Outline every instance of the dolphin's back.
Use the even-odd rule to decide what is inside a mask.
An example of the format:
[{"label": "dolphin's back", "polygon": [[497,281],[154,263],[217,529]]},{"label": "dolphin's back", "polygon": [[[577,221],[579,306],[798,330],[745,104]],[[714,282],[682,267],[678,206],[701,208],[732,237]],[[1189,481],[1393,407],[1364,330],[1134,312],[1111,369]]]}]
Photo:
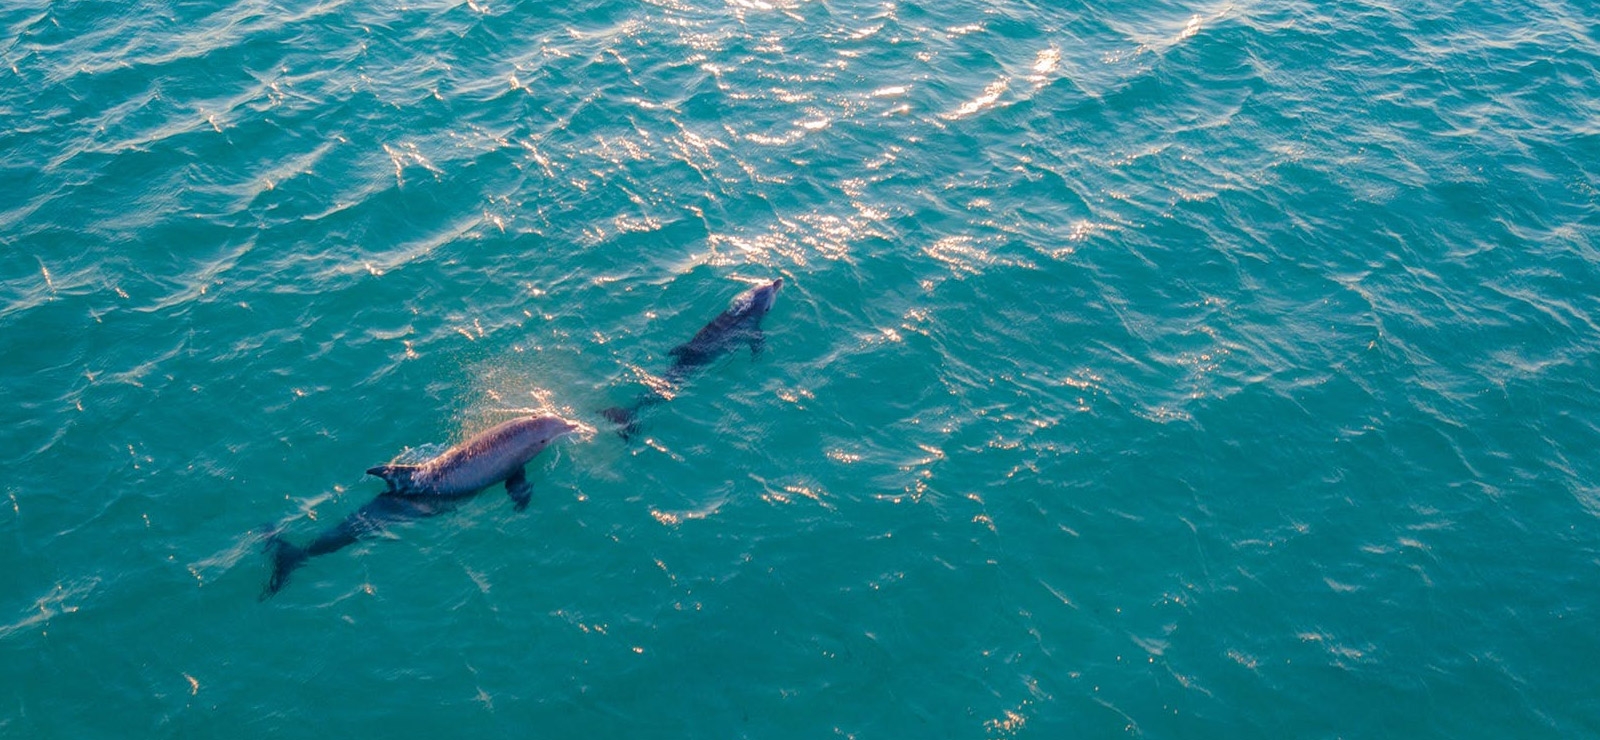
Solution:
[{"label": "dolphin's back", "polygon": [[442,495],[466,495],[507,479],[541,451],[547,443],[549,431],[538,418],[524,417],[502,423],[450,449],[420,466],[418,477],[426,493]]},{"label": "dolphin's back", "polygon": [[703,327],[687,342],[671,350],[669,354],[686,364],[700,364],[711,359],[721,351],[725,350],[730,340],[736,337],[741,330],[752,330],[758,327],[767,307],[755,298],[753,290],[737,296],[728,309],[722,312]]}]

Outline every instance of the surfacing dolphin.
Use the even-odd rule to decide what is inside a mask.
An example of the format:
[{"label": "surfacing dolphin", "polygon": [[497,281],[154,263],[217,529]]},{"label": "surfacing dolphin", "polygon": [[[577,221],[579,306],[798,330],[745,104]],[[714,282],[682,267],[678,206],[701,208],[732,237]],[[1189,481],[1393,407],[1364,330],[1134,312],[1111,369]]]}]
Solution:
[{"label": "surfacing dolphin", "polygon": [[630,405],[607,408],[601,412],[609,420],[621,426],[619,434],[626,439],[638,430],[637,413],[643,408],[663,402],[669,398],[660,391],[675,389],[697,368],[708,364],[743,344],[749,345],[753,358],[764,348],[764,334],[760,325],[763,318],[771,309],[784,282],[781,277],[767,283],[762,283],[741,293],[733,299],[728,308],[699,330],[690,341],[673,348],[669,353],[674,359],[672,365],[654,388],[639,395]]},{"label": "surfacing dolphin", "polygon": [[286,583],[290,574],[312,557],[336,551],[381,531],[390,523],[434,516],[449,511],[487,487],[503,481],[517,511],[525,510],[531,498],[531,486],[527,480],[524,466],[554,440],[580,428],[575,424],[555,416],[526,416],[504,422],[419,465],[380,465],[366,471],[388,483],[388,489],[338,524],[317,536],[310,544],[301,548],[272,533],[266,541],[274,569],[262,595],[263,600],[278,592]]}]

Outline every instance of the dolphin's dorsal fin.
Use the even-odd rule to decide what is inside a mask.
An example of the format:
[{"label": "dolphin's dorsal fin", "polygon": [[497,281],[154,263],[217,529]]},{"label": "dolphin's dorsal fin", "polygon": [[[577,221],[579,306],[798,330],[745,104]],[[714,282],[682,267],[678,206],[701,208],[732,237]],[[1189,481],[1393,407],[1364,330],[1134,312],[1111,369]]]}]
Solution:
[{"label": "dolphin's dorsal fin", "polygon": [[416,465],[382,465],[368,469],[366,473],[383,479],[389,486],[387,493],[402,493],[411,488],[413,477],[419,469]]}]

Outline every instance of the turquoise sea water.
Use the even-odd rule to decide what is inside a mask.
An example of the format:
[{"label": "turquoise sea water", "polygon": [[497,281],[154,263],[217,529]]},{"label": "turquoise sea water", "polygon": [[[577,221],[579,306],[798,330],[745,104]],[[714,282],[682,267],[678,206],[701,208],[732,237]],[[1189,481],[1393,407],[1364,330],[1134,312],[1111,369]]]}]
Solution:
[{"label": "turquoise sea water", "polygon": [[[1600,735],[1600,22],[1592,5],[1562,0],[1398,3],[693,2],[109,2],[14,0],[0,10],[0,735],[7,737],[953,737],[1575,737]],[[265,602],[264,524],[302,543],[382,490],[365,468],[447,444],[529,409],[555,410],[595,428],[534,460],[534,504],[519,515],[500,492],[312,562]],[[746,282],[782,276],[788,284],[768,320],[766,352],[729,356],[645,415],[642,439],[625,443],[597,412],[633,397]]]}]

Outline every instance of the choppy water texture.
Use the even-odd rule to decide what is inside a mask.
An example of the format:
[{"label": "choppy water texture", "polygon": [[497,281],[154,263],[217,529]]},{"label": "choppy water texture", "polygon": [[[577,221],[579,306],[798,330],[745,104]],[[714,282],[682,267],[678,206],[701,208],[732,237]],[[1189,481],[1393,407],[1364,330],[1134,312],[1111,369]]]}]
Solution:
[{"label": "choppy water texture", "polygon": [[[1515,737],[1600,735],[1600,401],[1600,37],[1593,7],[1563,0],[1367,3],[730,2],[112,2],[11,0],[0,16],[0,734],[11,737]],[[441,446],[536,407],[569,414],[599,429],[534,461],[534,505],[517,515],[501,492],[314,562],[264,603],[263,524],[302,542],[381,491],[366,467]],[[731,355],[646,414],[639,442],[612,435],[597,411],[634,397],[746,281],[783,276],[788,284],[768,320],[765,353]]]}]

